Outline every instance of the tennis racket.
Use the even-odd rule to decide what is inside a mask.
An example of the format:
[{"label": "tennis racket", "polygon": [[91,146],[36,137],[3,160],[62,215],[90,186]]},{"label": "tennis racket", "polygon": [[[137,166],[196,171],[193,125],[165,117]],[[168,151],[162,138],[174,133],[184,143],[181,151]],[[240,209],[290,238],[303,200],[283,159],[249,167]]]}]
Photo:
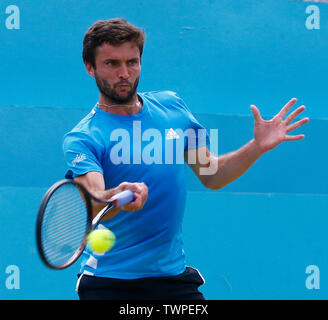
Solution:
[{"label": "tennis racket", "polygon": [[[130,190],[126,190],[115,195],[107,201],[100,200],[91,195],[82,185],[73,180],[68,179],[59,181],[50,187],[43,197],[38,212],[36,230],[37,245],[40,256],[45,265],[53,269],[63,269],[68,267],[74,263],[81,255],[86,245],[86,240],[89,233],[94,230],[102,218],[112,209],[120,207],[133,201],[134,197],[134,193]],[[92,199],[100,203],[108,204],[95,216],[92,220]]]}]

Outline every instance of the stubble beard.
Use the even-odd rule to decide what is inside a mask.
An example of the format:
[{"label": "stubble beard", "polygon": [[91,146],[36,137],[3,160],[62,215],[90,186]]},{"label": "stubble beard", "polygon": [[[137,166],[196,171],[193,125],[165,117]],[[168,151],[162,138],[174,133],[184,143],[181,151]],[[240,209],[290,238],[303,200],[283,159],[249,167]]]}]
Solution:
[{"label": "stubble beard", "polygon": [[116,92],[116,88],[118,84],[114,84],[112,87],[107,80],[100,78],[96,73],[95,75],[95,80],[98,88],[101,93],[110,103],[121,104],[129,104],[133,99],[136,93],[138,84],[139,82],[139,77],[136,79],[127,95],[123,97]]}]

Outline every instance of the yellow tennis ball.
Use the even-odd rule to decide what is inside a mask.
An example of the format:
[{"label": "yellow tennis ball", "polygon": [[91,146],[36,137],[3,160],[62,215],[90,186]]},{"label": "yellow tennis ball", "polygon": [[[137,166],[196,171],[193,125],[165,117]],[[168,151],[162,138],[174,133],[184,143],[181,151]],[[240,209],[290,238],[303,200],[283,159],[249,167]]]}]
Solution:
[{"label": "yellow tennis ball", "polygon": [[87,245],[92,252],[96,253],[103,253],[108,251],[114,246],[116,238],[114,233],[111,230],[107,229],[99,229],[92,231],[88,236],[87,241]]}]

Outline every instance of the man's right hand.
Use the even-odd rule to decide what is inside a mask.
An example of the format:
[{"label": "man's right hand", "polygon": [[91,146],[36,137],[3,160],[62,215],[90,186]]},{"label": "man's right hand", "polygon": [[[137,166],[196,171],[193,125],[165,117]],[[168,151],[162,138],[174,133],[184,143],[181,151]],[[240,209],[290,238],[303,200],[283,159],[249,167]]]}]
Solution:
[{"label": "man's right hand", "polygon": [[[85,186],[88,191],[97,198],[101,200],[107,200],[116,194],[125,190],[129,189],[134,192],[134,201],[130,203],[119,208],[116,208],[110,211],[102,220],[112,219],[120,210],[123,210],[132,212],[141,209],[144,205],[147,199],[148,195],[148,187],[143,183],[135,183],[123,182],[117,187],[105,190],[105,184],[103,175],[99,172],[89,172],[73,179]],[[94,218],[96,215],[105,205],[97,202],[93,201],[93,212],[92,214]]]},{"label": "man's right hand", "polygon": [[114,188],[114,190],[115,194],[123,191],[128,189],[134,192],[134,201],[128,204],[121,207],[122,210],[133,212],[134,211],[142,209],[147,199],[148,195],[148,187],[143,183],[136,183],[122,182],[118,187]]}]

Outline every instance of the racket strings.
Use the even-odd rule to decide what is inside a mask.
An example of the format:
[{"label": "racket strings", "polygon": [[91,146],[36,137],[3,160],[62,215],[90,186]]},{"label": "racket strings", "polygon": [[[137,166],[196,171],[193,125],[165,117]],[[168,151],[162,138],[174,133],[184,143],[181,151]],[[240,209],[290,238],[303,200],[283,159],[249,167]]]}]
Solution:
[{"label": "racket strings", "polygon": [[44,254],[49,263],[56,267],[66,263],[73,257],[75,253],[81,246],[83,244],[88,226],[88,215],[85,203],[86,203],[84,196],[74,184],[65,184],[56,190],[51,196],[45,209],[41,229],[41,241]]}]

